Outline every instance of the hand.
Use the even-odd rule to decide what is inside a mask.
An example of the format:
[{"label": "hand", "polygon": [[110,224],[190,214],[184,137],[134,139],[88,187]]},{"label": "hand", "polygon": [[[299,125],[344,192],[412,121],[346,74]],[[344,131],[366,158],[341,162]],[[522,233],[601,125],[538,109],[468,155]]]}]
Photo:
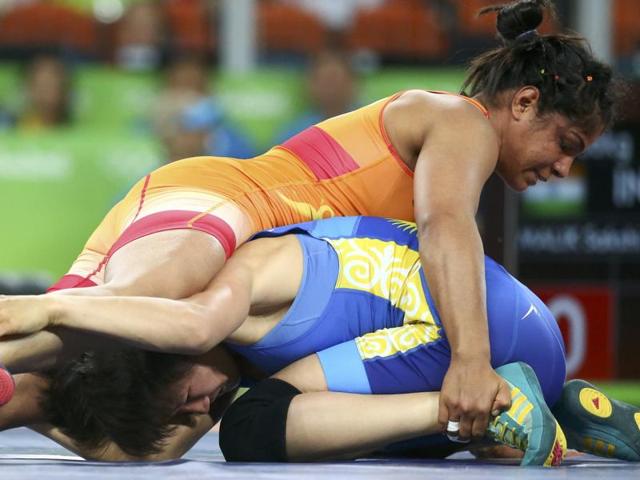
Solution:
[{"label": "hand", "polygon": [[50,297],[41,295],[25,296],[10,296],[0,295],[0,337],[11,335],[33,333],[44,329],[53,324],[53,316],[50,311],[49,304]]},{"label": "hand", "polygon": [[488,426],[490,415],[497,416],[501,411],[509,408],[511,403],[510,389],[507,383],[495,372],[487,361],[472,358],[463,360],[452,360],[444,379],[441,391],[438,419],[440,425],[445,431],[449,420],[459,422],[459,439],[463,441],[473,438],[480,438],[484,436]]}]

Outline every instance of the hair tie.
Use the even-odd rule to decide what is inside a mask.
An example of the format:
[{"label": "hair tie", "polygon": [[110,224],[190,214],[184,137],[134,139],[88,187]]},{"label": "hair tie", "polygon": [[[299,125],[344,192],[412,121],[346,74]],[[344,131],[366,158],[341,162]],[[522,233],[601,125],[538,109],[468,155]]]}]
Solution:
[{"label": "hair tie", "polygon": [[531,40],[537,37],[538,37],[538,32],[536,29],[532,29],[524,32],[518,35],[514,40],[514,42],[522,42]]},{"label": "hair tie", "polygon": [[593,76],[589,74],[588,76],[587,74],[585,78],[586,82],[590,82],[593,81]]}]

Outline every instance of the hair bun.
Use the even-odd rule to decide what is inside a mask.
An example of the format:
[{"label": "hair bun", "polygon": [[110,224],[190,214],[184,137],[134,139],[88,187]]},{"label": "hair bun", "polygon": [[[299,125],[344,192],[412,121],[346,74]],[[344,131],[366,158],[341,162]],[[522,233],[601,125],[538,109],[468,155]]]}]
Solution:
[{"label": "hair bun", "polygon": [[520,34],[534,30],[543,22],[545,8],[549,6],[550,0],[520,0],[509,4],[498,6],[488,7],[480,11],[479,14],[497,11],[497,29],[499,34],[505,41],[509,42],[514,41]]}]

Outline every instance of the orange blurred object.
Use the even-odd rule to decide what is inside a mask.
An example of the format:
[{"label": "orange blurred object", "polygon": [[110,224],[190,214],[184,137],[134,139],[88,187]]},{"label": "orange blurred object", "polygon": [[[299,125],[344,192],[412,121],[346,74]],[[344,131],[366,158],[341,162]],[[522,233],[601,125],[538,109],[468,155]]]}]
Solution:
[{"label": "orange blurred object", "polygon": [[11,10],[0,18],[0,46],[7,47],[28,47],[55,46],[73,50],[77,52],[92,55],[97,54],[98,44],[98,30],[97,25],[93,18],[76,10],[64,6],[51,3],[38,3],[19,6]]}]

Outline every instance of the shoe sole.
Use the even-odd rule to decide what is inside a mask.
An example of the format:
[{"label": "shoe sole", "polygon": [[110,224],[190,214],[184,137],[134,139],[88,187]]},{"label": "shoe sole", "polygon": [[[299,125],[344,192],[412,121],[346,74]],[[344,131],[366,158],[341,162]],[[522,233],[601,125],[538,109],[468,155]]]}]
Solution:
[{"label": "shoe sole", "polygon": [[600,456],[630,461],[640,461],[640,409],[625,403],[610,398],[593,385],[583,380],[572,380],[565,385],[561,399],[554,409],[558,418],[565,427],[572,448]]}]

